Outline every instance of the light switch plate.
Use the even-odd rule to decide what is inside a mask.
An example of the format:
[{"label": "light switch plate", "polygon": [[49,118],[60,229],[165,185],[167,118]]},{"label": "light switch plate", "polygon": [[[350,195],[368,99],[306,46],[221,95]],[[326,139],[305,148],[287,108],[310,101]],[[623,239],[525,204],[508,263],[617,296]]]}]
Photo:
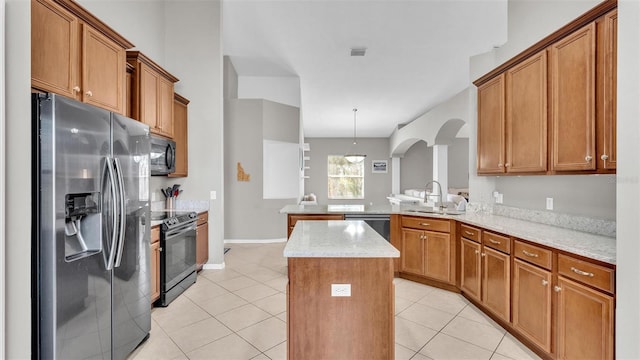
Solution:
[{"label": "light switch plate", "polygon": [[212,200],[216,200],[217,194],[218,193],[214,190],[210,191],[210,199]]},{"label": "light switch plate", "polygon": [[351,295],[351,284],[331,284],[331,296],[334,297],[350,297]]},{"label": "light switch plate", "polygon": [[498,193],[498,194],[496,198],[496,203],[501,204],[503,203],[503,195],[502,193]]},{"label": "light switch plate", "polygon": [[553,198],[546,198],[546,209],[549,210],[553,210]]}]

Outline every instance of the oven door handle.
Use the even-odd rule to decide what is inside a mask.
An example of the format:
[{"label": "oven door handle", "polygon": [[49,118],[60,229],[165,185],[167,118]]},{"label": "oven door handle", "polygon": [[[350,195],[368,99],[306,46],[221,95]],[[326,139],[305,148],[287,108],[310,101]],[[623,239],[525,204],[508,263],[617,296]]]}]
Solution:
[{"label": "oven door handle", "polygon": [[196,229],[196,222],[194,222],[194,223],[185,228],[181,228],[172,230],[166,232],[165,236],[165,240],[169,240],[173,238],[177,237],[191,231],[195,231]]}]

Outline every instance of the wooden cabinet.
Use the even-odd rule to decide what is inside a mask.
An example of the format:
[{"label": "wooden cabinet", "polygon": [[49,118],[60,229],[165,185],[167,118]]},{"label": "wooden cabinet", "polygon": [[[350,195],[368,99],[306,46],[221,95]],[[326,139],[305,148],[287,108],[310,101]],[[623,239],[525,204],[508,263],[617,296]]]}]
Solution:
[{"label": "wooden cabinet", "polygon": [[188,108],[189,100],[176,93],[174,96],[174,105],[173,109],[174,113],[173,118],[173,138],[176,144],[176,151],[175,172],[169,175],[169,177],[184,177],[188,176]]},{"label": "wooden cabinet", "polygon": [[614,359],[614,309],[615,273],[613,269],[559,253],[558,258],[558,281],[554,289],[557,295],[556,301],[557,315],[556,327],[557,351],[557,359]]},{"label": "wooden cabinet", "polygon": [[196,262],[197,270],[200,271],[207,262],[209,253],[208,238],[208,212],[204,212],[199,214],[198,213],[198,217],[196,231]]},{"label": "wooden cabinet", "polygon": [[504,165],[505,171],[509,173],[538,173],[547,171],[547,60],[546,51],[542,51],[510,69],[506,73],[506,142],[506,161]]},{"label": "wooden cabinet", "polygon": [[502,74],[482,85],[478,87],[478,116],[477,139],[477,170],[478,174],[499,174],[504,172],[504,148],[505,120],[504,93],[505,89],[504,82],[505,76]]},{"label": "wooden cabinet", "polygon": [[128,63],[134,66],[135,70],[133,80],[132,114],[134,119],[149,125],[151,132],[155,134],[170,138],[173,138],[174,94],[174,83],[179,80],[169,73],[149,58],[138,51],[127,51],[126,56]]},{"label": "wooden cabinet", "polygon": [[[511,306],[510,302],[511,282],[509,247],[510,238],[477,229],[461,224],[461,246],[460,250],[461,258],[461,264],[460,289],[467,295],[481,304],[487,309],[506,322],[510,321]],[[482,237],[482,244],[480,244],[480,233]]]},{"label": "wooden cabinet", "polygon": [[32,87],[42,91],[51,92],[76,99],[121,114],[125,114],[125,50],[134,46],[73,1],[67,0],[32,0],[31,5],[31,53]]},{"label": "wooden cabinet", "polygon": [[132,112],[133,111],[132,106],[133,77],[134,69],[132,65],[127,63],[126,66],[125,89],[125,116],[132,118],[133,115]]},{"label": "wooden cabinet", "polygon": [[551,167],[555,171],[595,170],[595,74],[595,64],[596,44],[595,23],[591,23],[549,47],[550,65],[550,75],[549,79],[551,95],[550,110],[552,129],[551,134],[552,146],[551,155],[552,160]]},{"label": "wooden cabinet", "polygon": [[617,87],[617,9],[602,17],[596,24],[598,42],[597,47],[597,65],[596,93],[597,111],[596,118],[597,132],[597,168],[604,170],[616,170],[617,154],[616,149],[617,139],[616,135],[617,127],[616,111]]},{"label": "wooden cabinet", "polygon": [[344,220],[344,214],[288,214],[288,233],[287,238],[289,238],[297,221],[322,220]]},{"label": "wooden cabinet", "polygon": [[449,220],[436,219],[421,217],[403,216],[401,221],[402,225],[401,252],[399,273],[415,275],[449,284],[455,284],[455,244],[451,239],[450,231],[451,225]]},{"label": "wooden cabinet", "polygon": [[160,296],[160,254],[161,250],[160,245],[160,229],[159,225],[151,228],[150,251],[150,277],[151,299],[151,303],[155,302]]},{"label": "wooden cabinet", "polygon": [[512,315],[513,327],[546,352],[551,353],[551,272],[515,258],[513,266],[514,267],[513,276],[513,292]]}]

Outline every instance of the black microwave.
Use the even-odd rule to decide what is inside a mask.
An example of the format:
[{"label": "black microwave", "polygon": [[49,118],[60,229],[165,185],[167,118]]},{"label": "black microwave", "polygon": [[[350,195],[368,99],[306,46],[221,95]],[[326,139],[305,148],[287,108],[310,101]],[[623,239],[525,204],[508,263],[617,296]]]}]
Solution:
[{"label": "black microwave", "polygon": [[167,175],[175,172],[175,153],[176,145],[174,141],[164,138],[152,135],[151,138],[150,165],[150,169],[151,175]]}]

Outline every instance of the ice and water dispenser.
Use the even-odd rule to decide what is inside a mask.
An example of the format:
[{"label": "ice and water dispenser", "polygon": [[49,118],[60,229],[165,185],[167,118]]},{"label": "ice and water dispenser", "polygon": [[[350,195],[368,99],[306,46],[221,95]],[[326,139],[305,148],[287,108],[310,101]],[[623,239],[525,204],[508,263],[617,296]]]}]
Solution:
[{"label": "ice and water dispenser", "polygon": [[87,193],[65,194],[65,261],[70,262],[101,252],[101,221],[100,192],[91,192]]}]

